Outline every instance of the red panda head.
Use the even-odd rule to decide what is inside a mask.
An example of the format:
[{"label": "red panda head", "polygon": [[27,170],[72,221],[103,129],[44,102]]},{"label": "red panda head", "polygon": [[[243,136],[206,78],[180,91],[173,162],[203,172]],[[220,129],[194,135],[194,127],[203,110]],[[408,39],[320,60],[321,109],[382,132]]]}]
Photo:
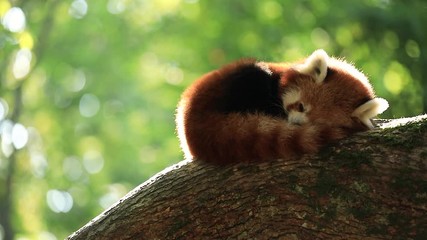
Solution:
[{"label": "red panda head", "polygon": [[292,79],[287,79],[282,98],[284,103],[285,109],[288,115],[288,121],[293,124],[315,123],[329,125],[351,129],[374,128],[370,119],[381,113],[387,109],[388,105],[387,101],[381,98],[376,98],[372,88],[366,76],[352,65],[342,60],[329,57],[324,50],[317,50],[302,63],[294,65],[292,68],[294,72]]}]

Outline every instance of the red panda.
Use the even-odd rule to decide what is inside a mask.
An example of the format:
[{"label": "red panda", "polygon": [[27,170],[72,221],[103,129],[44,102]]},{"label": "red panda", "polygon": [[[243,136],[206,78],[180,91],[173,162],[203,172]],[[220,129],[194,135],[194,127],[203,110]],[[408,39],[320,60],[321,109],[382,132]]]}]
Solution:
[{"label": "red panda", "polygon": [[303,61],[294,63],[271,63],[252,60],[240,60],[208,73],[199,78],[184,92],[178,105],[176,118],[177,130],[183,151],[187,158],[218,164],[258,161],[266,161],[280,158],[284,159],[318,151],[320,147],[332,141],[343,138],[354,132],[367,130],[373,127],[370,119],[388,108],[388,101],[376,97],[367,77],[352,65],[342,60],[330,57],[322,50],[317,50]]}]

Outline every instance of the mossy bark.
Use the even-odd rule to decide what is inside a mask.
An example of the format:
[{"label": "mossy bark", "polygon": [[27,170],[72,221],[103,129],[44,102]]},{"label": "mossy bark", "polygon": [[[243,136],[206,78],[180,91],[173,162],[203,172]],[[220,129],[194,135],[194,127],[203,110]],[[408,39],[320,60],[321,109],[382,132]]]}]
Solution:
[{"label": "mossy bark", "polygon": [[[309,155],[293,160],[283,160],[254,164],[240,164],[224,167],[206,165],[196,162],[184,161],[158,174],[132,191],[115,205],[69,237],[69,239],[424,239],[427,235],[427,115],[411,119],[387,121],[381,123],[386,129],[378,129],[353,136],[325,149],[317,155]],[[403,125],[394,127],[401,121]]]}]

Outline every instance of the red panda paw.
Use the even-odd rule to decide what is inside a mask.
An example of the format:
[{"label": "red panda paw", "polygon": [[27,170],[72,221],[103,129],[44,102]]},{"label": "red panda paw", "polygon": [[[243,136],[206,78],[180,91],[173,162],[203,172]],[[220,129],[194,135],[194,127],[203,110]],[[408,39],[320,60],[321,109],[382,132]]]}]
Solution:
[{"label": "red panda paw", "polygon": [[348,134],[341,128],[336,126],[326,125],[316,125],[315,127],[317,130],[317,134],[314,138],[314,142],[315,140],[320,148],[330,143],[334,142],[347,136]]},{"label": "red panda paw", "polygon": [[318,151],[322,147],[331,142],[344,138],[346,135],[344,131],[340,128],[326,125],[308,125],[303,127],[303,129],[301,133],[302,137],[301,137],[299,142],[302,152],[307,153],[314,153]]}]

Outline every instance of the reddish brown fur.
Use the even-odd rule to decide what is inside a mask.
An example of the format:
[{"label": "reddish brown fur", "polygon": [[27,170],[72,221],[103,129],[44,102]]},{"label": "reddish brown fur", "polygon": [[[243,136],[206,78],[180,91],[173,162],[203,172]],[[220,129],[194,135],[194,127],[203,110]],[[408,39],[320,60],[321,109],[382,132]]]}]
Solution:
[{"label": "reddish brown fur", "polygon": [[313,110],[307,114],[311,123],[322,124],[333,127],[339,126],[343,128],[352,129],[356,131],[367,130],[367,128],[356,119],[350,117],[351,113],[359,106],[366,101],[374,98],[374,93],[357,79],[339,69],[332,69],[331,73],[327,75],[327,76],[323,83],[319,85],[310,80],[308,76],[301,75],[297,77],[293,76],[294,81],[291,81],[287,86],[287,88],[297,87],[304,90],[301,99],[303,102],[307,102],[311,104]]},{"label": "reddish brown fur", "polygon": [[227,79],[222,77],[236,68],[241,62],[237,62],[209,73],[196,80],[183,94],[178,110],[177,124],[179,133],[184,151],[188,157],[213,163],[226,163],[250,161],[264,161],[279,158],[288,158],[304,153],[313,153],[326,143],[347,136],[349,133],[368,129],[362,124],[350,116],[353,110],[366,101],[374,97],[373,92],[352,76],[339,69],[333,69],[322,84],[317,84],[306,75],[301,74],[290,68],[290,64],[274,63],[266,63],[272,72],[281,74],[280,85],[281,93],[293,88],[303,89],[301,100],[312,105],[312,111],[307,115],[311,124],[295,125],[289,124],[285,119],[277,118],[257,113],[233,113],[225,114],[218,111],[221,104],[216,98],[224,89],[227,84]]}]

